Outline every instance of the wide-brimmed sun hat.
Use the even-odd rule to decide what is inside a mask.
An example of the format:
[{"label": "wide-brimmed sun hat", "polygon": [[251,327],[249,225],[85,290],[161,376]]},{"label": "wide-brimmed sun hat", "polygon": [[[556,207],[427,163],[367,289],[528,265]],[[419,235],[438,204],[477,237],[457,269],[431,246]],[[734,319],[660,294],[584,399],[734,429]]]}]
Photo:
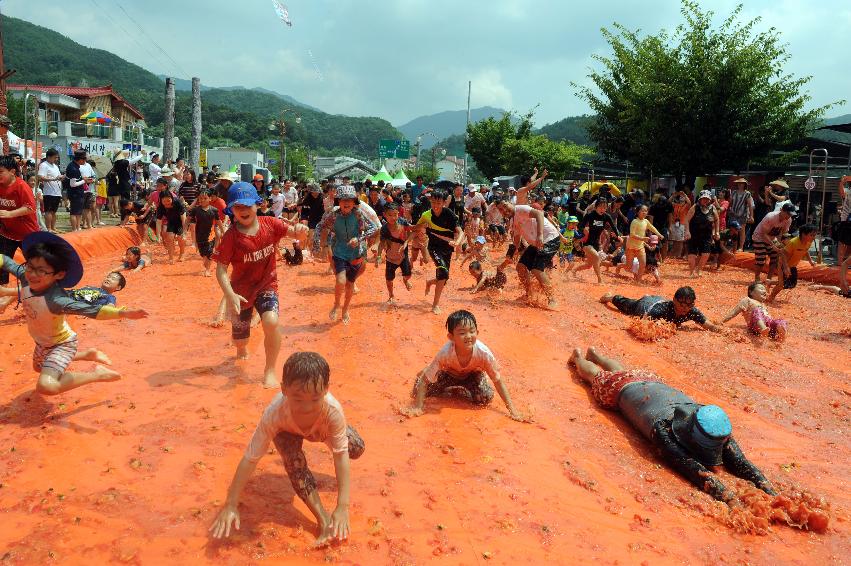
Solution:
[{"label": "wide-brimmed sun hat", "polygon": [[57,282],[59,286],[66,289],[77,285],[82,278],[83,274],[83,267],[82,262],[77,252],[66,240],[59,236],[49,232],[43,231],[37,231],[29,234],[24,238],[21,244],[25,257],[31,247],[40,243],[46,243],[59,249],[59,254],[67,259],[67,267],[65,271],[65,276]]},{"label": "wide-brimmed sun hat", "polygon": [[785,189],[789,189],[790,188],[788,184],[785,180],[781,179],[777,179],[770,182],[769,185],[777,186],[781,187]]}]

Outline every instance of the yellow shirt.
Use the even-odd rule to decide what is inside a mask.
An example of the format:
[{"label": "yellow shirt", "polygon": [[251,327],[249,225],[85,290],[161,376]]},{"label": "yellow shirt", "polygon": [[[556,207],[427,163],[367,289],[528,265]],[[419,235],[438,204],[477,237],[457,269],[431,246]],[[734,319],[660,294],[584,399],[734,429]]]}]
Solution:
[{"label": "yellow shirt", "polygon": [[787,241],[785,245],[785,253],[789,267],[796,267],[797,265],[805,256],[808,258],[809,246],[802,243],[799,236],[797,236]]},{"label": "yellow shirt", "polygon": [[657,229],[653,226],[647,218],[643,219],[635,218],[630,225],[630,235],[627,242],[627,248],[635,250],[639,250],[643,248],[644,244],[643,238],[645,237],[648,230],[652,231],[656,235],[661,236]]}]

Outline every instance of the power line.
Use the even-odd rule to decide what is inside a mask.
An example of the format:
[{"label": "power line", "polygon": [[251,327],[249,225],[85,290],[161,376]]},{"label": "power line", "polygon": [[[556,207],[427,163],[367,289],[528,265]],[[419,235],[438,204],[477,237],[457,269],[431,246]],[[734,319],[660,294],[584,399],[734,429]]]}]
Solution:
[{"label": "power line", "polygon": [[149,47],[141,43],[126,30],[123,26],[110,16],[95,0],[91,0],[92,3],[98,11],[104,15],[129,38],[138,46],[148,52],[150,56],[155,58],[158,56],[151,51]]},{"label": "power line", "polygon": [[172,62],[176,69],[181,73],[184,78],[191,78],[190,74],[185,71],[164,49],[145,32],[144,28],[142,28],[118,2],[118,0],[116,0],[116,4],[118,7],[125,15],[141,32],[168,60]]}]

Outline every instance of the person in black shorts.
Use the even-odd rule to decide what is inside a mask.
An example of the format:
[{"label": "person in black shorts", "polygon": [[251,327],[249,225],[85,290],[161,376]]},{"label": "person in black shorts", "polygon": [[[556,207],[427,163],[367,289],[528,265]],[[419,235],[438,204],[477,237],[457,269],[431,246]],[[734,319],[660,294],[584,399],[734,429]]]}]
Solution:
[{"label": "person in black shorts", "polygon": [[389,202],[384,205],[384,217],[386,221],[382,226],[380,232],[380,242],[377,250],[375,262],[376,268],[380,262],[382,250],[386,250],[385,278],[389,296],[387,303],[396,304],[393,287],[397,269],[401,271],[405,287],[410,291],[412,287],[410,280],[412,273],[412,266],[408,253],[408,239],[412,232],[411,224],[399,216],[399,205],[395,202]]},{"label": "person in black shorts", "polygon": [[445,206],[447,195],[446,191],[436,188],[430,195],[430,210],[424,211],[416,225],[424,227],[429,239],[428,246],[429,255],[435,264],[435,278],[427,280],[425,294],[428,295],[433,286],[435,290],[432,311],[435,315],[441,313],[439,303],[442,292],[449,277],[449,272],[453,251],[460,241],[463,233],[457,216]]},{"label": "person in black shorts", "polygon": [[578,267],[573,271],[575,276],[579,271],[593,268],[598,284],[602,284],[602,276],[600,268],[602,261],[600,254],[601,249],[600,242],[605,233],[612,232],[616,237],[620,235],[615,221],[608,212],[608,202],[604,197],[599,197],[593,202],[594,209],[583,216],[578,228],[583,234],[583,250],[586,260],[585,264]]},{"label": "person in black shorts", "polygon": [[[185,240],[183,234],[183,230],[186,212],[183,203],[179,200],[174,199],[173,195],[168,189],[160,191],[159,204],[156,212],[157,234],[161,235],[169,257],[169,263],[174,263],[174,244],[176,239],[179,247],[179,252],[178,261],[182,261],[185,250]],[[165,220],[165,229],[162,228],[163,220]]]},{"label": "person in black shorts", "polygon": [[647,317],[651,319],[672,322],[678,326],[689,320],[693,321],[706,330],[717,332],[722,332],[724,328],[709,321],[702,312],[695,307],[696,295],[692,287],[687,286],[679,288],[675,293],[673,301],[654,295],[647,295],[637,299],[632,299],[623,296],[607,293],[600,298],[600,302],[606,305],[611,304],[619,311],[630,316]]},{"label": "person in black shorts", "polygon": [[210,205],[210,194],[208,190],[204,190],[199,193],[194,207],[190,210],[190,215],[195,225],[195,241],[199,255],[203,258],[204,268],[203,276],[207,277],[211,276],[210,268],[211,264],[211,260],[219,230],[219,211]]},{"label": "person in black shorts", "polygon": [[709,258],[714,240],[720,238],[718,213],[712,203],[712,193],[706,189],[699,194],[698,202],[691,207],[685,218],[686,230],[685,238],[688,246],[689,275],[693,277],[699,277]]}]

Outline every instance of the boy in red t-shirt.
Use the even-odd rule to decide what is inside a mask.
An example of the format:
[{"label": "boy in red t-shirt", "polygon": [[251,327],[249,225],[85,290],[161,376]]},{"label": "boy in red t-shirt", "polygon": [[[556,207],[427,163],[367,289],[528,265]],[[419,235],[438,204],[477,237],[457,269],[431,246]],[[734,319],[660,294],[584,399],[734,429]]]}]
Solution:
[{"label": "boy in red t-shirt", "polygon": [[[30,233],[39,231],[36,214],[36,207],[33,190],[24,180],[19,177],[20,167],[15,158],[11,156],[0,156],[0,254],[13,258],[23,239]],[[0,285],[4,286],[9,283],[9,273],[0,270]],[[0,313],[4,309],[12,297],[0,297]]]},{"label": "boy in red t-shirt", "polygon": [[[229,188],[227,213],[233,215],[233,222],[212,257],[217,263],[216,277],[224,294],[224,299],[232,313],[232,337],[236,346],[238,359],[248,358],[247,344],[250,333],[252,314],[255,309],[260,316],[265,336],[264,343],[266,358],[263,386],[269,388],[278,387],[275,370],[281,339],[277,330],[278,320],[278,306],[276,260],[275,250],[279,241],[289,233],[290,227],[279,219],[272,217],[257,217],[257,204],[260,200],[255,187],[240,181]],[[232,274],[228,275],[228,265],[232,266]]]}]

